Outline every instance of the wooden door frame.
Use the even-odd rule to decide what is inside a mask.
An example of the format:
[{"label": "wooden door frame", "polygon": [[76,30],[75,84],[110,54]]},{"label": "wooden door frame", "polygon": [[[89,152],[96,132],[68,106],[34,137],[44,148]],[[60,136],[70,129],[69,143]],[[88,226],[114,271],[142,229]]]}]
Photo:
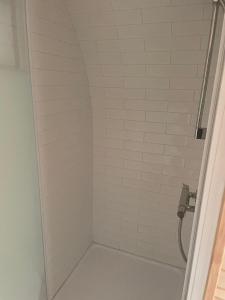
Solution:
[{"label": "wooden door frame", "polygon": [[209,271],[207,283],[205,293],[204,300],[212,300],[214,296],[221,267],[222,263],[225,246],[225,193],[224,193],[222,206],[220,215],[220,219],[218,224],[216,238],[215,240],[213,253],[210,266],[210,271]]}]

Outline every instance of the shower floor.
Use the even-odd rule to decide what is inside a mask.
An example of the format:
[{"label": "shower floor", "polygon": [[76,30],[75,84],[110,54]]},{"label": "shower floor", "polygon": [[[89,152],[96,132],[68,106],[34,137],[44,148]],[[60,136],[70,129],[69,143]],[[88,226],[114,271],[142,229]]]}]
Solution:
[{"label": "shower floor", "polygon": [[82,260],[55,298],[55,300],[181,300],[181,295],[184,276],[184,271],[163,264],[157,263],[115,250],[97,245],[93,245]]}]

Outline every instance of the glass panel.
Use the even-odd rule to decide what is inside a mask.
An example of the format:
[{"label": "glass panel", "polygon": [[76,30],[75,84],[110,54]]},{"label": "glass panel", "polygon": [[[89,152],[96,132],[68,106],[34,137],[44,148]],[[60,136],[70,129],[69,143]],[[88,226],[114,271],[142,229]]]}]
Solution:
[{"label": "glass panel", "polygon": [[39,192],[37,169],[37,162],[32,101],[31,84],[28,62],[28,51],[26,37],[25,14],[25,2],[20,0],[0,0],[0,158],[0,272],[0,300],[47,300],[46,294],[42,237]]}]

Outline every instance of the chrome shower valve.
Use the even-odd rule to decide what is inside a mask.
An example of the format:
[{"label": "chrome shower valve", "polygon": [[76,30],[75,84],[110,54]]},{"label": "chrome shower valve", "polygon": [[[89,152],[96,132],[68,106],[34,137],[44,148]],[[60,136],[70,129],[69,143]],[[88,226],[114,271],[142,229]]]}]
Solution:
[{"label": "chrome shower valve", "polygon": [[[189,187],[188,185],[184,184],[183,185],[183,186],[178,207],[178,209],[177,214],[178,218],[183,219],[187,211],[190,212],[194,212],[195,210],[195,205],[197,194],[197,192],[190,192]],[[192,202],[194,203],[191,203]]]}]

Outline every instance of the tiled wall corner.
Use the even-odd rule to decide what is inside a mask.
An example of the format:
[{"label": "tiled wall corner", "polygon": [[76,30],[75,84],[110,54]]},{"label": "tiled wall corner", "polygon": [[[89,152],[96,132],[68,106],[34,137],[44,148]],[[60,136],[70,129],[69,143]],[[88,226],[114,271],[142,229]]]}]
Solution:
[{"label": "tiled wall corner", "polygon": [[62,1],[54,0],[29,0],[28,5],[28,19],[29,41],[31,52],[31,62],[35,107],[37,119],[37,133],[40,161],[40,178],[42,190],[42,199],[44,219],[44,226],[46,250],[49,299],[54,295],[82,256],[92,240],[92,120],[87,77],[82,56],[77,38],[65,6]]},{"label": "tiled wall corner", "polygon": [[[195,121],[210,23],[211,7],[208,1],[202,0],[68,0],[70,10],[84,56],[89,78],[94,120],[94,237],[96,242],[181,267],[184,266],[177,245],[177,226],[176,211],[182,183],[188,183],[193,191],[197,188],[203,146],[202,142],[193,139]],[[187,252],[192,220],[192,216],[188,215],[184,229],[185,248]]]}]

